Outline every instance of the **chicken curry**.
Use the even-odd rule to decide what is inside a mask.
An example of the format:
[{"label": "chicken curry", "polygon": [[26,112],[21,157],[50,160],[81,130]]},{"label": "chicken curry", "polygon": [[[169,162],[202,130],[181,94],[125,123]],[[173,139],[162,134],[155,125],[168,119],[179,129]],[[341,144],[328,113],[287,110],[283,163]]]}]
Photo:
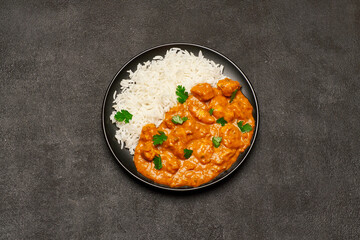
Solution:
[{"label": "chicken curry", "polygon": [[218,81],[217,88],[213,88],[209,83],[196,84],[191,90],[189,94],[182,88],[185,98],[176,105],[167,112],[161,124],[157,127],[153,124],[148,124],[143,127],[138,144],[135,150],[134,161],[138,172],[157,183],[173,187],[190,186],[195,187],[210,181],[221,173],[230,168],[237,158],[250,144],[255,126],[255,121],[252,114],[253,108],[247,98],[242,94],[239,82],[226,78]]}]

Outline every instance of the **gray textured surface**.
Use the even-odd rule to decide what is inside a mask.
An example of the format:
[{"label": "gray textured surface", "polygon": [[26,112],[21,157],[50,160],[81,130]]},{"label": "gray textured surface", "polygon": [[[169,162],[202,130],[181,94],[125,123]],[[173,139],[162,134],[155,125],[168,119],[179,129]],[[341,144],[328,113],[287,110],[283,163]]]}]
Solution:
[{"label": "gray textured surface", "polygon": [[[360,163],[359,159],[360,79],[360,1],[290,1],[213,1],[203,4],[187,2],[115,1],[81,2],[57,1],[1,1],[0,6],[0,125],[0,155],[1,159],[0,178],[0,239],[343,239],[358,239],[360,235]],[[151,189],[137,182],[116,163],[105,144],[100,123],[102,99],[109,82],[120,67],[133,56],[146,48],[169,42],[191,42],[205,45],[224,53],[241,67],[250,79],[258,95],[261,118],[260,132],[255,147],[246,162],[225,182],[205,191],[189,194],[172,194]]]}]

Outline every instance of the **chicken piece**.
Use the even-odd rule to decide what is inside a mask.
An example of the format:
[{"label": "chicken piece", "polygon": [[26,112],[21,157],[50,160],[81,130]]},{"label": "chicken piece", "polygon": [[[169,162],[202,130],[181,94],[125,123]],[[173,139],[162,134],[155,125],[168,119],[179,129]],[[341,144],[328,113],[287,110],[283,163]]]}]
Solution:
[{"label": "chicken piece", "polygon": [[[229,111],[232,111],[235,115],[236,118],[241,119],[246,119],[247,117],[252,115],[253,108],[249,101],[240,93],[239,92],[233,102],[229,105]],[[238,97],[238,96],[242,96],[242,97]],[[240,98],[240,100],[238,99]]]},{"label": "chicken piece", "polygon": [[240,83],[236,81],[234,81],[228,78],[224,78],[226,79],[219,80],[217,84],[217,86],[222,92],[224,96],[230,97],[233,92],[237,89],[240,89]]},{"label": "chicken piece", "polygon": [[253,107],[249,107],[242,105],[244,104],[235,104],[237,105],[232,105],[229,107],[231,111],[233,111],[235,113],[235,117],[239,119],[246,119],[247,117],[247,116],[251,115],[253,109],[251,108]]},{"label": "chicken piece", "polygon": [[227,98],[221,95],[217,95],[219,96],[216,96],[212,99],[211,100],[209,104],[209,107],[213,109],[213,116],[216,116],[214,117],[219,118],[224,117],[225,113],[226,106],[228,105],[228,101]]},{"label": "chicken piece", "polygon": [[229,108],[228,106],[225,110],[225,112],[223,116],[224,118],[227,122],[231,122],[234,118],[235,117],[234,112],[229,109]]},{"label": "chicken piece", "polygon": [[192,136],[195,130],[195,127],[197,123],[196,119],[190,118],[189,119],[185,121],[182,125],[183,129],[184,129],[187,136],[191,138],[191,134]]},{"label": "chicken piece", "polygon": [[181,139],[181,141],[186,142],[187,142],[187,139],[188,135],[186,130],[184,126],[180,126],[176,128],[172,131],[173,134]]},{"label": "chicken piece", "polygon": [[200,101],[196,98],[192,96],[190,96],[187,101],[188,105],[188,109],[192,116],[199,120],[200,122],[208,124],[211,124],[215,122],[215,118],[214,117],[210,115],[209,111],[207,109],[206,105]]},{"label": "chicken piece", "polygon": [[[219,154],[219,159],[222,159],[218,161],[218,164],[221,164],[224,162],[230,162],[230,159],[235,155],[236,151],[235,149],[223,148],[222,148]],[[221,163],[220,162],[221,160]]]},{"label": "chicken piece", "polygon": [[196,164],[189,160],[185,161],[184,160],[183,167],[184,169],[188,170],[192,170],[196,168]]},{"label": "chicken piece", "polygon": [[234,124],[226,124],[226,125],[220,128],[220,135],[222,138],[222,142],[226,147],[231,148],[239,148],[244,144],[242,141],[241,137],[241,133],[238,127],[233,125]]},{"label": "chicken piece", "polygon": [[215,96],[210,102],[209,107],[213,109],[213,116],[215,116],[217,118],[222,118],[222,117],[228,122],[232,121],[234,118],[234,113],[229,107],[228,99],[225,97],[221,95],[217,96]]},{"label": "chicken piece", "polygon": [[192,149],[194,149],[193,153],[196,158],[203,164],[208,164],[211,160],[211,158],[214,152],[214,148],[213,148],[211,140],[207,139],[199,139],[192,142],[189,147]]},{"label": "chicken piece", "polygon": [[197,138],[201,138],[206,136],[210,134],[210,129],[209,125],[198,123],[196,123],[194,127],[194,132],[193,137]]},{"label": "chicken piece", "polygon": [[171,174],[175,174],[181,166],[180,161],[179,159],[172,157],[168,154],[167,153],[163,153],[161,156],[162,160],[162,165],[165,171]]},{"label": "chicken piece", "polygon": [[173,153],[177,158],[184,159],[184,150],[185,146],[183,142],[181,141],[180,137],[174,134],[175,133],[170,133],[166,142],[163,143],[162,147]]},{"label": "chicken piece", "polygon": [[165,113],[165,117],[162,124],[163,125],[167,128],[172,129],[176,126],[176,124],[172,122],[172,118],[177,115],[183,117],[187,116],[184,114],[187,112],[185,107],[182,103],[171,108],[169,111]]},{"label": "chicken piece", "polygon": [[145,125],[142,129],[141,136],[140,134],[140,139],[146,141],[151,141],[154,135],[158,134],[157,128],[156,128],[155,124],[149,124]]},{"label": "chicken piece", "polygon": [[222,146],[216,150],[212,157],[211,162],[217,165],[222,165],[225,163],[230,162],[231,158],[235,155],[236,151],[235,149],[230,149],[224,146]]},{"label": "chicken piece", "polygon": [[154,158],[156,154],[156,151],[152,143],[150,142],[144,142],[142,146],[140,147],[141,151],[141,155],[144,159],[148,161],[152,161]]},{"label": "chicken piece", "polygon": [[221,95],[217,95],[219,96],[216,96],[212,99],[211,100],[209,104],[209,107],[213,108],[217,106],[220,106],[225,107],[229,104],[228,103],[229,100],[225,97]]},{"label": "chicken piece", "polygon": [[191,93],[197,98],[201,101],[207,101],[213,98],[215,95],[214,91],[210,84],[206,83],[201,83],[196,85],[191,89]]}]

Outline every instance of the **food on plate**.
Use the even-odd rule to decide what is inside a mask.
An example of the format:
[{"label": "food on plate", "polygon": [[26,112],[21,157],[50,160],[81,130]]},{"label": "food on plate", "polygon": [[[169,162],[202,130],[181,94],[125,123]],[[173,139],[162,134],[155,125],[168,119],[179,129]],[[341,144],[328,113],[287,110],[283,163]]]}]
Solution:
[{"label": "food on plate", "polygon": [[237,159],[238,155],[249,146],[254,132],[255,123],[252,113],[253,109],[247,98],[242,93],[240,84],[223,75],[223,66],[205,58],[200,51],[197,56],[190,52],[176,48],[172,48],[163,56],[156,56],[151,60],[138,65],[135,71],[129,70],[129,78],[120,82],[121,87],[119,93],[114,92],[114,100],[113,111],[110,118],[117,128],[115,136],[122,148],[127,148],[134,157],[134,162],[138,172],[157,183],[173,187],[190,186],[195,187],[210,181],[223,172],[230,168]]},{"label": "food on plate", "polygon": [[173,187],[190,186],[195,187],[208,182],[230,167],[236,161],[239,154],[249,146],[252,138],[255,122],[252,114],[253,108],[249,101],[241,92],[239,83],[228,78],[218,81],[216,89],[207,83],[201,83],[192,87],[189,94],[184,87],[179,85],[176,89],[176,93],[179,97],[178,104],[167,111],[163,120],[158,127],[152,123],[145,125],[142,129],[139,141],[135,150],[134,161],[138,172],[157,183]]}]

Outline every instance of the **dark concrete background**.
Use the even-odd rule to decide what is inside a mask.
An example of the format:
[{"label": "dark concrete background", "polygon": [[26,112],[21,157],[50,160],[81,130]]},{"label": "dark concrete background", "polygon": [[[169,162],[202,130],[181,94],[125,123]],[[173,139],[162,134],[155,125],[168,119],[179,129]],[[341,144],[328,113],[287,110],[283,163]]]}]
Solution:
[{"label": "dark concrete background", "polygon": [[[360,163],[359,159],[360,113],[360,1],[290,1],[279,1],[168,1],[0,1],[0,125],[0,155],[1,159],[0,176],[0,239],[360,239]],[[240,66],[248,76],[257,93],[260,106],[261,122],[257,142],[248,159],[229,179],[207,190],[189,194],[173,194],[146,187],[124,171],[113,158],[105,142],[101,127],[101,107],[106,88],[119,68],[134,55],[150,47],[169,42],[190,42],[204,45],[222,52]]]}]

